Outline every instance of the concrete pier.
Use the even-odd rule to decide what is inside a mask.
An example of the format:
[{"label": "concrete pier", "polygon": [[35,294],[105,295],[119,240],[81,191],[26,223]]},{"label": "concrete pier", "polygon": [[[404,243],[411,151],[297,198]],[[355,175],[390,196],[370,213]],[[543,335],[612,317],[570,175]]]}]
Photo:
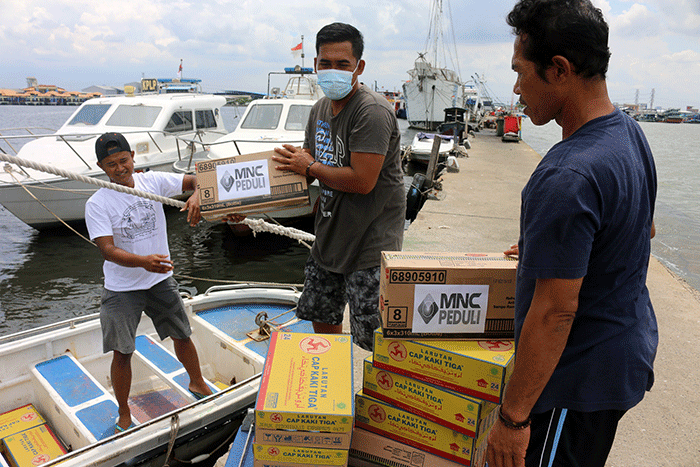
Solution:
[{"label": "concrete pier", "polygon": [[[700,438],[696,430],[700,409],[700,350],[700,294],[670,272],[657,259],[651,257],[648,283],[660,330],[660,343],[655,365],[656,382],[642,402],[623,417],[607,466],[612,467],[662,466],[683,467],[700,465]],[[520,193],[541,157],[525,143],[504,143],[491,129],[477,133],[467,158],[459,158],[460,172],[444,174],[439,200],[428,200],[413,223],[405,233],[404,251],[420,251],[500,252],[518,241],[519,227]],[[361,362],[368,353],[355,346],[355,388],[361,387],[362,375]]]},{"label": "concrete pier", "polygon": [[[686,467],[700,465],[700,437],[696,429],[700,415],[700,350],[700,294],[670,272],[652,256],[647,282],[660,328],[660,342],[655,365],[655,385],[642,402],[623,417],[606,467]],[[519,227],[520,193],[541,157],[525,143],[503,143],[492,129],[477,133],[467,158],[459,158],[460,172],[444,174],[439,200],[428,200],[405,234],[403,251],[500,252],[518,241]],[[354,345],[354,383],[356,391],[362,387],[362,361],[371,354]],[[345,332],[349,332],[346,312]]]}]

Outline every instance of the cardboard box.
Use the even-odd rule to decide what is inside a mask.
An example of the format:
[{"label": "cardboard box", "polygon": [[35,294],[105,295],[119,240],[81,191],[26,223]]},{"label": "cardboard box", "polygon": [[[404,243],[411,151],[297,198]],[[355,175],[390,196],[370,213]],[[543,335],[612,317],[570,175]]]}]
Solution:
[{"label": "cardboard box", "polygon": [[258,436],[258,430],[296,430],[343,434],[349,438],[352,432],[354,408],[352,353],[352,338],[347,335],[274,332],[271,337],[256,404],[256,439],[262,439],[262,433]]},{"label": "cardboard box", "polygon": [[45,424],[8,436],[2,440],[3,448],[10,466],[15,467],[34,467],[46,463],[63,455],[66,451],[60,442],[46,424]]},{"label": "cardboard box", "polygon": [[433,341],[410,341],[387,339],[377,330],[375,336],[373,365],[378,368],[390,371],[454,391],[498,404],[501,400],[504,388],[513,371],[514,361],[514,342],[510,340],[455,341],[451,340]]},{"label": "cardboard box", "polygon": [[492,410],[483,421],[482,427],[483,428],[481,433],[475,444],[474,451],[472,458],[472,467],[483,467],[486,462],[486,451],[488,443],[488,434],[498,418],[498,410]]},{"label": "cardboard box", "polygon": [[458,467],[463,465],[437,456],[412,446],[402,443],[381,435],[356,427],[353,432],[352,446],[350,450],[349,465],[355,467],[368,465],[360,461],[369,462],[373,465],[382,465],[390,467]]},{"label": "cardboard box", "polygon": [[201,214],[207,220],[218,220],[230,213],[250,214],[277,210],[294,206],[309,205],[309,190],[305,177],[294,172],[276,170],[277,163],[270,158],[275,154],[274,150],[258,153],[248,154],[196,163],[197,181],[199,191]]},{"label": "cardboard box", "polygon": [[380,304],[384,337],[413,339],[514,338],[514,304],[517,261],[500,253],[389,252],[381,254]]},{"label": "cardboard box", "polygon": [[277,430],[257,429],[256,434],[257,438],[261,444],[286,445],[305,447],[327,448],[334,449],[350,449],[351,435],[348,433],[333,433],[315,432],[292,430]]},{"label": "cardboard box", "polygon": [[461,394],[386,370],[376,368],[372,364],[372,358],[368,357],[364,362],[363,387],[364,394],[384,401],[390,404],[471,437],[476,438],[481,434],[480,428],[481,422],[497,405]]},{"label": "cardboard box", "polygon": [[253,446],[253,450],[255,459],[255,466],[282,467],[292,466],[297,467],[301,465],[326,466],[338,466],[342,467],[347,466],[348,458],[348,450],[344,449],[329,449],[305,447],[287,446],[260,444],[256,442]]},{"label": "cardboard box", "polygon": [[356,396],[356,426],[358,427],[415,447],[435,455],[468,466],[471,460],[476,440],[465,435],[379,400],[366,395],[359,391]]},{"label": "cardboard box", "polygon": [[13,410],[0,414],[0,439],[4,438],[8,436],[46,423],[45,421],[33,405],[29,404]]}]

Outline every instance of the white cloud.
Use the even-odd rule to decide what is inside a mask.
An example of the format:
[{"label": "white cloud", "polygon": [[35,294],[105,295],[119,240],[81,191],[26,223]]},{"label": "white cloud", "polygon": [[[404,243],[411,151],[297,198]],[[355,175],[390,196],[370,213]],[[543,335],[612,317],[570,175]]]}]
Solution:
[{"label": "white cloud", "polygon": [[610,19],[609,24],[612,34],[627,37],[646,37],[650,35],[657,35],[660,31],[661,22],[658,15],[650,11],[646,6],[636,3],[631,6],[631,8],[620,15]]},{"label": "white cloud", "polygon": [[[182,57],[186,77],[202,78],[204,90],[239,89],[265,91],[268,72],[301,62],[293,60],[290,50],[305,35],[306,66],[313,64],[315,34],[321,26],[337,20],[353,24],[365,34],[366,82],[390,89],[400,88],[419,51],[424,50],[428,29],[431,0],[204,0],[116,0],[96,4],[93,0],[46,0],[0,1],[0,61],[7,66],[0,78],[0,87],[22,87],[26,76],[36,76],[40,82],[53,83],[75,90],[94,84],[120,85],[140,78],[142,73],[154,77],[174,77]],[[610,45],[613,55],[608,79],[612,94],[633,95],[637,86],[647,91],[655,87],[659,96],[674,94],[677,99],[699,104],[693,85],[676,86],[673,81],[700,82],[700,74],[693,62],[700,51],[700,2],[696,0],[593,0],[605,15],[611,27]],[[513,78],[510,66],[513,36],[504,19],[516,0],[494,0],[487,2],[443,0],[443,18],[454,23],[443,30],[446,39],[456,36],[459,66],[464,79],[476,73],[487,76],[487,84],[501,99],[509,102]]]}]

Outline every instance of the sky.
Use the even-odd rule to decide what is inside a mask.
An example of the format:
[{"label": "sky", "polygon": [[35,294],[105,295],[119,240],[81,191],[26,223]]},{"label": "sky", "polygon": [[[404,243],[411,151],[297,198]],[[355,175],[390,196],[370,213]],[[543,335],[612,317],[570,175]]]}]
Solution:
[{"label": "sky", "polygon": [[[0,88],[20,89],[26,86],[26,77],[35,77],[40,84],[52,84],[74,91],[94,85],[122,86],[142,78],[175,78],[182,59],[184,78],[200,78],[205,93],[231,89],[259,92],[267,91],[268,73],[301,63],[301,58],[294,58],[290,50],[304,39],[304,66],[313,66],[315,33],[324,25],[336,21],[351,23],[364,33],[366,67],[361,81],[378,89],[399,90],[419,53],[428,51],[431,12],[437,0],[215,0],[111,0],[103,3],[92,0],[0,0]],[[610,27],[611,60],[608,75],[609,97],[616,103],[649,103],[654,93],[654,107],[673,108],[700,107],[700,0],[592,0],[604,13]],[[515,0],[442,0],[442,38],[448,53],[439,54],[438,62],[458,71],[465,82],[478,75],[484,80],[488,93],[498,101],[510,104],[515,76],[510,67],[514,37],[504,20]],[[286,84],[285,77],[271,76],[272,87]]]}]

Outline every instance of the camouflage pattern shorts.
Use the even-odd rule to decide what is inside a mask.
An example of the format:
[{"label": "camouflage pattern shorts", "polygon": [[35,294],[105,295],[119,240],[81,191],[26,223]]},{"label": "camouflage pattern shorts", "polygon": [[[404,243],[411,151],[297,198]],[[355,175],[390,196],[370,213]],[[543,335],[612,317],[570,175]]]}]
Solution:
[{"label": "camouflage pattern shorts", "polygon": [[374,330],[380,327],[379,300],[379,288],[380,270],[379,266],[353,272],[345,275],[331,272],[324,269],[310,256],[305,266],[305,277],[304,289],[298,304],[296,315],[301,319],[335,325],[342,325],[345,305],[349,303],[351,332],[355,343],[365,350],[373,350]]}]

